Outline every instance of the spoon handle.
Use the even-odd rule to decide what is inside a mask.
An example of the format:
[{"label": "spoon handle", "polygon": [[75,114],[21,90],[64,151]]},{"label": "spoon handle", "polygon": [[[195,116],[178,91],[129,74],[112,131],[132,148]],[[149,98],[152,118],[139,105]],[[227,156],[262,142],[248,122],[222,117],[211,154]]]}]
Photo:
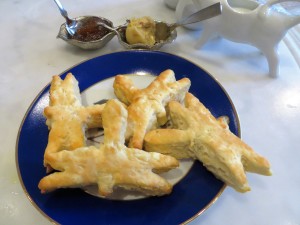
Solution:
[{"label": "spoon handle", "polygon": [[185,25],[194,23],[202,21],[216,16],[222,13],[222,6],[220,2],[218,2],[199,11],[185,18],[177,23],[177,26]]},{"label": "spoon handle", "polygon": [[58,0],[54,0],[54,1],[58,7],[62,16],[67,20],[67,24],[70,20],[68,17],[68,13],[67,12],[63,7],[60,1]]}]

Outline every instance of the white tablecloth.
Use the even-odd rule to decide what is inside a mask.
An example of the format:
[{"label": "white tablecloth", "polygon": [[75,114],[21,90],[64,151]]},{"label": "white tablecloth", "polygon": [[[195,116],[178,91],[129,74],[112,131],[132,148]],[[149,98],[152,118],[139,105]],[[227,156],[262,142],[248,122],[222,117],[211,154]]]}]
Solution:
[{"label": "white tablecloth", "polygon": [[[280,74],[276,80],[267,76],[268,68],[265,57],[255,48],[221,39],[212,40],[201,50],[195,49],[196,40],[202,32],[178,28],[178,39],[172,44],[166,46],[160,50],[181,56],[201,66],[219,80],[231,97],[239,115],[241,125],[242,139],[263,155],[267,157],[272,164],[273,176],[266,177],[248,173],[249,182],[252,188],[251,192],[244,194],[238,193],[227,187],[214,205],[190,224],[268,225],[300,225],[300,149],[299,127],[300,123],[300,75],[299,64],[293,52],[299,52],[299,43],[293,43],[291,37],[288,47],[285,40],[279,44],[280,62]],[[64,21],[53,1],[42,0],[38,1],[2,0],[0,4],[0,23],[1,33],[0,38],[1,70],[0,109],[1,113],[0,122],[0,156],[0,224],[25,225],[37,224],[42,225],[52,224],[30,202],[22,189],[17,173],[15,159],[15,149],[17,134],[24,114],[40,90],[49,83],[51,77],[84,60],[111,52],[124,50],[114,38],[105,48],[95,51],[84,51],[70,46],[56,37],[59,27]],[[79,0],[64,0],[63,3],[68,10],[70,17],[85,15],[98,15],[108,18],[116,25],[123,24],[127,18],[148,15],[158,20],[175,21],[174,11],[166,8],[162,1],[130,0],[111,1]]]}]

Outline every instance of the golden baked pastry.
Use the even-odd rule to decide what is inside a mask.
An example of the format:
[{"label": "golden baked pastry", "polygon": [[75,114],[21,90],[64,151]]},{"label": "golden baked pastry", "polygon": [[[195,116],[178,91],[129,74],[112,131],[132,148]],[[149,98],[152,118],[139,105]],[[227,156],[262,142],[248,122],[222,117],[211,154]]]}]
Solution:
[{"label": "golden baked pastry", "polygon": [[190,80],[186,78],[176,81],[174,73],[172,70],[166,70],[159,75],[149,86],[143,89],[139,89],[135,87],[132,81],[128,76],[120,75],[116,76],[113,86],[115,94],[119,100],[128,105],[128,126],[126,134],[126,140],[130,140],[128,145],[131,147],[142,149],[144,136],[147,131],[167,123],[167,119],[165,107],[169,101],[174,100],[179,102],[183,102],[184,96],[188,92],[190,85]]},{"label": "golden baked pastry", "polygon": [[125,133],[127,125],[127,111],[120,101],[116,100],[108,100],[102,113],[104,132],[104,143],[98,148],[93,146],[78,148],[72,151],[64,150],[55,153],[51,153],[46,156],[47,160],[55,170],[59,171],[42,178],[38,186],[42,193],[48,192],[60,188],[82,187],[87,185],[98,184],[99,195],[106,196],[112,193],[115,186],[121,187],[127,189],[132,189],[141,191],[149,195],[160,195],[169,194],[173,187],[165,179],[152,172],[158,172],[167,171],[178,166],[178,161],[173,157],[154,152],[147,152],[132,148],[128,148],[124,145],[125,139]]},{"label": "golden baked pastry", "polygon": [[51,170],[51,165],[47,160],[46,155],[63,150],[73,150],[77,148],[85,146],[86,137],[85,136],[85,129],[88,128],[102,127],[102,120],[101,116],[104,105],[96,105],[85,107],[82,106],[80,93],[79,91],[78,82],[70,72],[63,81],[59,76],[53,76],[50,88],[49,106],[44,109],[44,116],[47,118],[46,123],[50,131],[48,139],[48,144],[45,151],[44,164],[48,170]]},{"label": "golden baked pastry", "polygon": [[150,17],[146,16],[145,17],[137,18],[132,18],[127,26],[126,31],[125,30],[126,41],[130,44],[145,44],[150,46],[154,45],[156,41],[155,36],[156,28],[156,24],[154,20]]},{"label": "golden baked pastry", "polygon": [[217,177],[236,190],[240,192],[245,192],[250,190],[246,176],[245,171],[252,172],[264,175],[271,175],[270,164],[266,159],[258,154],[250,147],[239,138],[229,131],[223,120],[218,121],[202,103],[195,97],[191,94],[187,92],[185,100],[185,107],[177,102],[170,102],[168,106],[169,107],[170,117],[175,129],[161,129],[153,130],[146,134],[145,139],[145,149],[148,151],[156,151],[165,154],[171,155],[177,158],[194,158],[200,160],[206,168],[210,171]]}]

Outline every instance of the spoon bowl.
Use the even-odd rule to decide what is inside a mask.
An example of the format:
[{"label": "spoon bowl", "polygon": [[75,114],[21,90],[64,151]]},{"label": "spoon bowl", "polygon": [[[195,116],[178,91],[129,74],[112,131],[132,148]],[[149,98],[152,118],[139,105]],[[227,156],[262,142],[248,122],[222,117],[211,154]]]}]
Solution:
[{"label": "spoon bowl", "polygon": [[74,35],[75,34],[78,27],[78,21],[74,19],[70,19],[67,12],[64,8],[59,0],[54,0],[59,9],[62,16],[66,19],[66,23],[65,27],[68,32],[70,35]]}]

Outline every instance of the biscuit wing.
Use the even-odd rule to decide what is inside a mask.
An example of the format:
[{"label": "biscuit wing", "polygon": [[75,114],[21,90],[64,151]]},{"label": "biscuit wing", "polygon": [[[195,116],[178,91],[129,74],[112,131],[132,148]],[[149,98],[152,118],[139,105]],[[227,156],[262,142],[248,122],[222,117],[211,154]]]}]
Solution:
[{"label": "biscuit wing", "polygon": [[127,105],[128,105],[133,101],[133,97],[135,96],[135,94],[140,90],[136,88],[133,82],[129,77],[130,76],[121,75],[117,75],[115,78],[113,85],[114,91],[115,94],[120,101]]},{"label": "biscuit wing", "polygon": [[52,106],[60,106],[58,105],[67,106],[74,106],[76,107],[81,106],[81,99],[80,92],[78,84],[78,82],[74,76],[70,73],[68,73],[63,81],[59,76],[53,76],[51,83],[50,90],[50,101],[49,105]]}]

